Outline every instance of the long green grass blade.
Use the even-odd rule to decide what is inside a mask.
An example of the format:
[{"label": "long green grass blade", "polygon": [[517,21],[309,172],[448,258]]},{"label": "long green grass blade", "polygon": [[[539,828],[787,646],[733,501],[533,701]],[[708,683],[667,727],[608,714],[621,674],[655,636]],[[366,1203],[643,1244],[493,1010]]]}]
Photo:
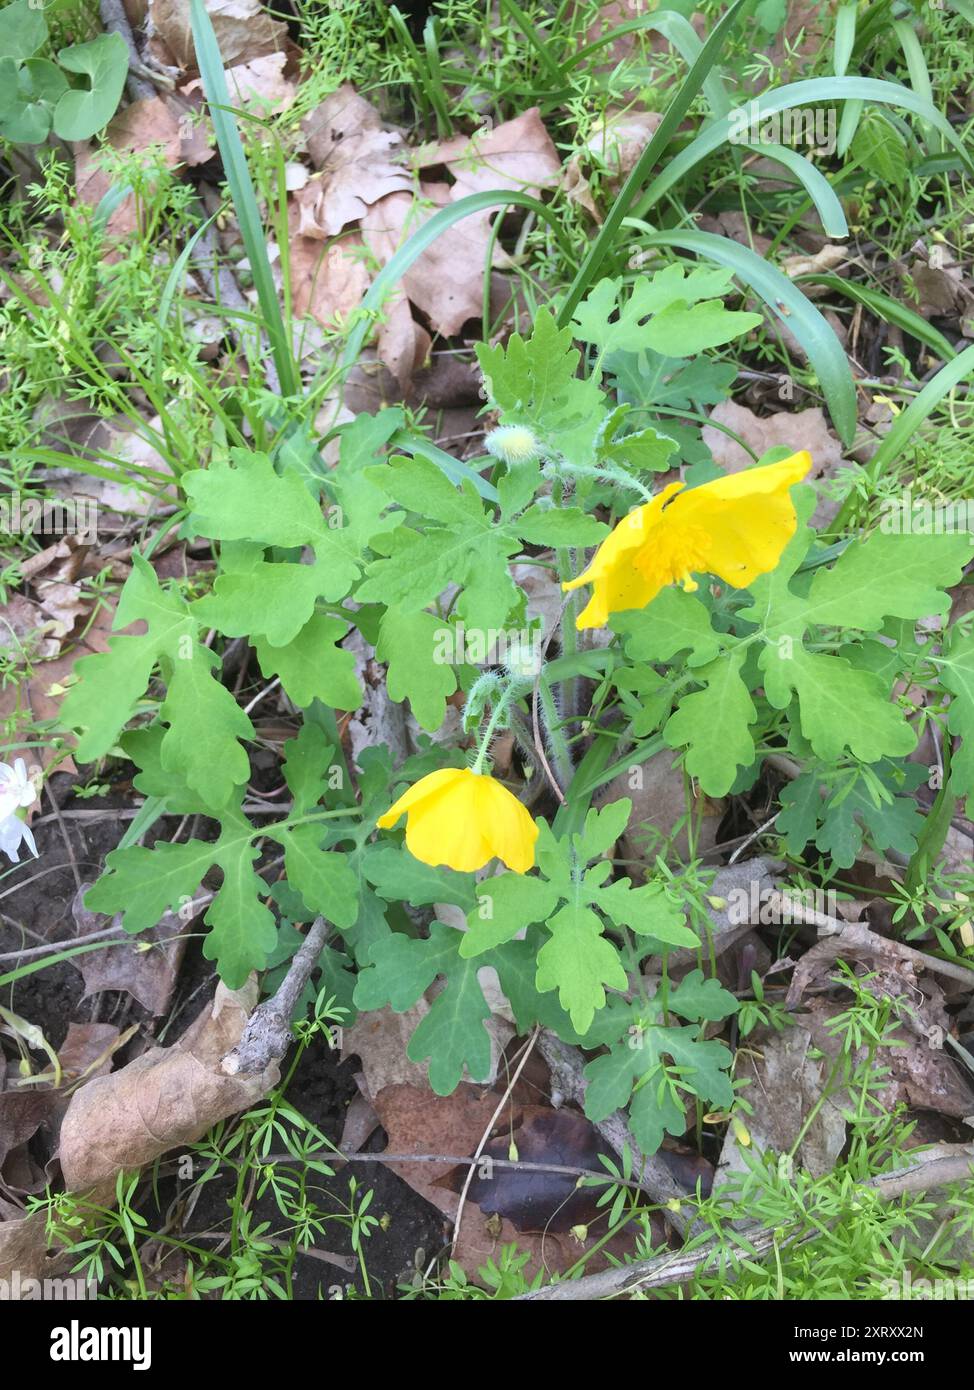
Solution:
[{"label": "long green grass blade", "polygon": [[[595,280],[603,263],[614,246],[622,224],[651,171],[655,166],[703,85],[705,79],[714,67],[724,43],[736,23],[747,0],[735,0],[711,32],[699,55],[667,109],[660,124],[628,177],[613,204],[599,233],[590,247],[559,308],[558,321],[561,327],[570,322],[576,307]],[[718,124],[722,125],[728,120],[724,116]]]},{"label": "long green grass blade", "polygon": [[896,326],[928,347],[946,362],[952,360],[957,354],[950,342],[935,328],[913,310],[881,292],[833,274],[814,274],[798,277],[795,283],[820,285],[843,295],[868,308],[879,317]]},{"label": "long green grass blade", "polygon": [[[565,69],[585,66],[598,50],[630,33],[646,30],[660,33],[680,54],[689,68],[697,61],[704,45],[688,20],[677,11],[661,10],[617,26],[608,27],[607,32],[579,51],[570,62],[564,65]],[[714,65],[704,79],[702,89],[715,116],[725,115],[730,109],[730,101],[724,85],[724,78],[720,68]]]},{"label": "long green grass blade", "polygon": [[801,184],[816,208],[825,231],[831,237],[844,240],[848,235],[848,226],[841,203],[829,182],[821,172],[803,156],[795,150],[776,144],[761,145],[741,144],[738,148],[746,148],[762,156],[770,158],[782,164]]},{"label": "long green grass blade", "polygon": [[[943,116],[929,103],[901,84],[860,77],[826,77],[797,82],[763,93],[750,104],[755,120],[763,120],[772,115],[801,106],[858,99],[908,110],[933,126],[959,153],[969,171],[974,175],[974,163],[965,146]],[[672,188],[679,185],[696,165],[730,139],[734,118],[732,113],[710,124],[688,146],[672,159],[647,190],[634,214],[642,219]]]},{"label": "long green grass blade", "polygon": [[266,334],[268,338],[282,391],[288,396],[298,396],[299,385],[267,253],[266,237],[250,172],[232,108],[222,60],[212,23],[202,0],[190,0],[191,25],[201,78],[254,283]]}]

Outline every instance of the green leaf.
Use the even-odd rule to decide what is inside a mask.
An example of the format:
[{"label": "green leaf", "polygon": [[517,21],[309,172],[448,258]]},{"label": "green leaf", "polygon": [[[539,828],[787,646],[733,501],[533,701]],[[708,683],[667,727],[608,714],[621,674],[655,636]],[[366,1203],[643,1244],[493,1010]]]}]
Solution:
[{"label": "green leaf", "polygon": [[62,705],[61,719],[65,727],[79,731],[77,755],[84,763],[104,755],[113,746],[145,692],[157,660],[164,656],[172,660],[192,648],[197,628],[184,601],[172,592],[162,590],[151,566],[139,554],[133,554],[133,569],[120,594],[113,626],[116,631],[144,619],[149,628],[145,635],[118,636],[110,640],[108,651],[80,659],[75,668],[79,681],[69,692]]},{"label": "green leaf", "polygon": [[606,998],[604,986],[620,990],[627,988],[627,977],[615,946],[604,937],[601,920],[589,907],[566,904],[548,923],[550,938],[538,954],[537,988],[541,993],[557,989],[560,1003],[569,1013],[573,1025],[580,1034],[587,1031],[597,1010],[604,1006]]},{"label": "green leaf", "polygon": [[889,702],[887,685],[868,671],[856,669],[844,658],[820,652],[810,653],[800,646],[793,649],[766,647],[759,661],[765,676],[765,692],[770,704],[779,709],[787,708],[794,690],[799,697],[801,731],[819,757],[833,762],[847,749],[864,762],[875,762],[885,756],[905,755],[915,746],[916,736],[900,710]]},{"label": "green leaf", "polygon": [[473,875],[460,873],[442,866],[435,867],[427,865],[413,857],[408,851],[395,845],[384,843],[370,846],[362,861],[362,871],[367,879],[381,896],[391,902],[406,902],[416,907],[446,902],[467,909],[474,898],[475,888]]},{"label": "green leaf", "polygon": [[546,921],[557,905],[558,893],[552,884],[539,877],[505,873],[487,879],[477,887],[477,905],[467,915],[468,930],[463,936],[459,949],[462,958],[472,958],[508,941],[532,923]]},{"label": "green leaf", "polygon": [[459,961],[451,968],[446,985],[433,1000],[428,1011],[413,1033],[407,1049],[409,1059],[419,1064],[429,1058],[429,1079],[432,1090],[439,1095],[448,1095],[456,1089],[466,1068],[473,1080],[483,1080],[489,1075],[491,1060],[491,1039],[484,1025],[492,1014],[478,981],[476,963]]},{"label": "green leaf", "polygon": [[229,989],[241,988],[252,970],[263,970],[268,955],[276,944],[277,928],[273,913],[260,899],[268,893],[266,886],[253,867],[261,852],[236,823],[225,823],[224,831],[212,853],[223,872],[223,883],[204,919],[211,928],[203,943],[203,954],[206,959],[216,962],[220,976]]},{"label": "green leaf", "polygon": [[745,652],[733,651],[724,657],[694,671],[695,678],[705,682],[704,688],[685,697],[665,726],[664,738],[671,748],[686,748],[685,766],[689,774],[698,780],[703,790],[712,796],[723,796],[730,790],[739,769],[750,766],[755,758],[754,742],[749,727],[756,719],[757,713],[741,673]]},{"label": "green leaf", "polygon": [[571,329],[558,329],[554,316],[545,308],[538,311],[529,340],[515,332],[504,346],[478,345],[476,349],[488,394],[499,413],[502,424],[522,424],[533,430],[552,452],[562,454],[569,462],[590,465],[596,442],[608,411],[595,377],[579,378],[577,374],[580,353],[573,345]]},{"label": "green leaf", "polygon": [[376,601],[414,611],[428,607],[446,588],[456,583],[467,587],[458,602],[458,612],[470,626],[487,630],[501,628],[518,595],[507,568],[507,560],[520,548],[515,537],[502,528],[491,528],[488,517],[482,513],[447,528],[428,527],[422,535],[403,526],[386,538],[391,545],[389,556],[369,564],[366,581],[359,588],[356,598],[365,603]]},{"label": "green leaf", "polygon": [[335,748],[317,724],[306,720],[302,725],[296,737],[287,741],[283,748],[285,759],[283,767],[284,777],[293,798],[292,814],[296,817],[302,816],[322,801],[329,790],[329,778],[334,766]]},{"label": "green leaf", "polygon": [[359,976],[354,995],[355,1005],[362,1010],[378,1009],[387,1004],[400,1013],[414,1006],[440,973],[446,976],[446,983],[410,1040],[407,1055],[416,1062],[430,1057],[430,1084],[438,1094],[449,1094],[459,1082],[465,1065],[474,1079],[484,1079],[490,1068],[490,1039],[484,1025],[491,1013],[476,978],[480,963],[463,961],[458,955],[461,933],[440,923],[432,923],[428,940],[414,940],[397,933],[373,946],[369,966]]},{"label": "green leaf", "polygon": [[122,912],[124,929],[135,933],[153,928],[169,910],[178,908],[182,899],[189,900],[214,861],[214,845],[197,840],[173,844],[161,842],[150,850],[140,846],[110,852],[106,859],[106,873],[86,892],[85,903],[89,910],[111,916]]},{"label": "green leaf", "polygon": [[717,296],[732,290],[731,272],[722,268],[697,267],[687,275],[682,265],[672,264],[650,277],[637,277],[628,296],[616,313],[616,304],[622,284],[621,280],[602,280],[576,311],[574,322],[578,338],[593,344],[602,352],[651,350],[675,357],[693,357],[707,348],[723,345],[762,323],[760,315],[728,311]]},{"label": "green leaf", "polygon": [[150,725],[127,732],[120,739],[121,747],[141,771],[132,779],[134,787],[147,797],[164,799],[167,810],[180,814],[194,813],[203,809],[198,794],[191,792],[182,778],[163,767],[161,747],[167,730],[159,720]]},{"label": "green leaf", "polygon": [[607,852],[621,836],[627,827],[632,808],[631,798],[620,798],[601,809],[591,808],[586,814],[583,829],[574,836],[575,851],[583,863],[595,860]]},{"label": "green leaf", "polygon": [[350,628],[343,620],[323,614],[314,614],[287,645],[273,645],[266,638],[256,637],[254,646],[262,673],[267,679],[277,674],[287,695],[300,707],[307,708],[317,699],[326,705],[342,710],[356,710],[362,702],[362,691],[355,673],[355,656],[338,645]]},{"label": "green leaf", "polygon": [[215,461],[205,470],[192,470],[183,475],[182,482],[192,509],[192,522],[201,535],[224,541],[241,540],[288,548],[317,544],[328,529],[318,504],[299,476],[292,471],[279,476],[267,454],[232,449],[229,461]]},{"label": "green leaf", "polygon": [[554,548],[565,547],[585,547],[599,544],[609,532],[608,526],[575,507],[546,508],[536,503],[526,511],[514,525],[519,536],[530,544]]},{"label": "green leaf", "polygon": [[31,57],[41,48],[47,38],[48,26],[40,8],[23,0],[15,0],[0,11],[0,51],[6,57],[18,62]]},{"label": "green leaf", "polygon": [[288,646],[312,619],[325,576],[323,566],[256,561],[247,573],[236,572],[219,575],[210,594],[198,600],[192,607],[193,616],[202,624],[214,627],[227,636],[235,637],[251,635],[264,638],[268,645],[280,648]]},{"label": "green leaf", "polygon": [[88,89],[70,89],[61,96],[54,111],[53,123],[56,134],[62,139],[73,141],[89,139],[106,126],[118,107],[128,74],[129,54],[124,40],[119,33],[103,33],[93,40],[61,49],[58,54],[58,63],[69,72],[87,75],[90,85]]},{"label": "green leaf", "polygon": [[661,884],[653,883],[633,889],[629,878],[623,878],[598,891],[597,904],[617,925],[627,927],[638,934],[651,936],[655,940],[671,946],[696,948],[700,943],[697,934],[685,923],[685,916],[667,894]]},{"label": "green leaf", "polygon": [[868,172],[885,184],[898,188],[902,187],[908,176],[908,165],[906,145],[896,128],[878,112],[866,113],[852,141],[850,152],[853,158]]},{"label": "green leaf", "polygon": [[322,916],[341,929],[353,928],[359,913],[359,883],[345,855],[337,851],[326,851],[320,848],[325,828],[311,823],[284,828],[280,832],[271,827],[267,833],[276,836],[285,847],[285,869],[288,881],[299,892],[307,907],[313,914]]},{"label": "green leaf", "polygon": [[[610,1044],[610,1051],[586,1064],[585,1114],[596,1123],[629,1103],[631,1128],[642,1152],[648,1156],[659,1149],[666,1133],[678,1136],[686,1131],[686,1116],[680,1090],[699,1096],[702,1102],[725,1106],[733,1102],[733,1090],[727,1073],[733,1056],[721,1042],[703,1040],[700,1026],[672,1027],[659,1024],[660,1008],[658,993],[647,1016],[639,1000],[630,1005],[617,1000],[602,1018],[594,1040]],[[736,1009],[736,1000],[713,981],[705,981],[698,970],[689,975],[681,1001],[682,984],[672,991],[667,1006],[679,1014],[682,1001],[690,1016],[722,1018]]]},{"label": "green leaf", "polygon": [[170,726],[161,743],[161,765],[198,793],[208,807],[219,809],[227,805],[237,788],[248,781],[250,770],[248,754],[237,740],[253,738],[253,725],[232,695],[212,674],[219,665],[218,659],[205,648],[194,644],[189,659],[174,661],[167,696],[160,710],[160,719]]},{"label": "green leaf", "polygon": [[706,665],[717,656],[721,648],[721,637],[712,629],[710,614],[704,603],[678,586],[670,586],[660,592],[646,608],[613,615],[611,622],[612,629],[623,634],[626,654],[634,661],[669,662],[678,653],[687,651],[689,666]]},{"label": "green leaf", "polygon": [[697,1022],[702,1020],[717,1021],[734,1014],[738,1008],[738,1002],[735,996],[721,986],[718,980],[705,977],[701,969],[694,969],[688,973],[678,985],[670,990],[667,1001],[669,1010],[690,1021]]},{"label": "green leaf", "polygon": [[940,661],[941,682],[952,697],[948,713],[948,727],[951,733],[961,739],[960,749],[953,756],[951,764],[951,785],[958,795],[974,794],[974,629],[968,629],[966,634],[955,628],[948,649]]},{"label": "green leaf", "polygon": [[438,645],[445,628],[443,621],[426,611],[411,612],[394,607],[387,610],[381,621],[376,652],[377,659],[388,664],[388,691],[391,699],[398,702],[408,698],[415,716],[421,727],[431,732],[439,730],[445,716],[447,699],[458,687],[452,664],[438,659]]},{"label": "green leaf", "polygon": [[951,604],[948,591],[960,583],[965,567],[974,552],[974,541],[966,534],[886,534],[880,529],[847,547],[833,567],[816,571],[805,610],[807,621],[819,624],[878,630],[886,617],[918,618],[947,613]]}]

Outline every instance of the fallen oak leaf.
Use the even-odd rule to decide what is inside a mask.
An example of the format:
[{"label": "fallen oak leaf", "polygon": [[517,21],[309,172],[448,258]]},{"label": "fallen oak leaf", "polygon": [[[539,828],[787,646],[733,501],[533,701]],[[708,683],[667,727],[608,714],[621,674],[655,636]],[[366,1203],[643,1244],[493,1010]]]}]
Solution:
[{"label": "fallen oak leaf", "polygon": [[231,991],[218,982],[216,994],[175,1044],[167,1048],[153,1048],[113,1074],[92,1079],[74,1094],[61,1128],[60,1161],[67,1190],[112,1193],[118,1173],[141,1168],[173,1148],[195,1143],[218,1121],[252,1106],[278,1082],[280,1073],[274,1061],[262,1073],[229,1076],[221,1068],[222,1059],[238,1042],[259,996],[253,977],[241,990]]},{"label": "fallen oak leaf", "polygon": [[[426,315],[433,330],[448,337],[455,335],[468,320],[481,316],[483,305],[483,273],[489,252],[491,211],[465,218],[445,230],[402,276],[402,284],[410,301]],[[367,209],[360,226],[366,244],[380,262],[385,265],[405,241],[425,224],[435,211],[450,201],[447,185],[422,184],[420,200],[405,192],[392,193]]]},{"label": "fallen oak leaf", "polygon": [[362,217],[366,209],[392,192],[412,190],[414,179],[404,164],[405,146],[399,132],[382,130],[378,112],[346,83],[302,122],[310,156],[319,171],[294,197],[301,214],[299,234],[328,239]]},{"label": "fallen oak leaf", "polygon": [[[273,19],[267,8],[258,0],[204,0],[205,8],[212,22],[223,65],[231,67],[280,50],[287,37],[287,24]],[[198,70],[190,16],[190,0],[148,0],[148,27],[151,34],[150,51],[167,66],[174,65],[188,72]]]}]

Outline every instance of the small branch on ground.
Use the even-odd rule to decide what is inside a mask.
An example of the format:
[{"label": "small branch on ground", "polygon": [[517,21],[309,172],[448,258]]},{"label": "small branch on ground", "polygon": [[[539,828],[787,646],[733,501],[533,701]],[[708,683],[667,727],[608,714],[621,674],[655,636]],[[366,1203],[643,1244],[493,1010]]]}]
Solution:
[{"label": "small branch on ground", "polygon": [[125,83],[131,101],[137,101],[155,97],[155,87],[143,77],[137,75],[143,68],[132,30],[123,6],[122,0],[99,0],[99,12],[106,32],[119,34],[125,42],[129,56],[129,73]]},{"label": "small branch on ground", "polygon": [[[571,1281],[552,1284],[516,1297],[513,1301],[589,1301],[608,1296],[680,1283],[690,1278],[714,1256],[727,1251],[727,1242],[712,1240],[692,1250],[668,1253],[626,1266],[612,1268]],[[960,1146],[966,1151],[958,1155],[940,1156],[904,1169],[873,1178],[850,1189],[849,1201],[853,1201],[857,1190],[870,1189],[878,1193],[882,1201],[969,1179],[974,1169],[974,1146]],[[752,1227],[734,1232],[734,1246],[744,1258],[758,1256],[771,1249],[777,1240],[780,1246],[805,1241],[820,1233],[819,1227],[782,1238],[781,1228]]]},{"label": "small branch on ground", "polygon": [[284,979],[275,994],[256,1009],[250,1018],[236,1047],[222,1059],[222,1070],[227,1075],[260,1074],[273,1062],[284,1056],[292,1040],[291,1021],[299,998],[325,946],[330,927],[326,919],[320,917],[315,920],[294,957]]},{"label": "small branch on ground", "polygon": [[[775,912],[789,914],[790,920],[816,926],[821,936],[837,936],[851,946],[872,950],[881,955],[892,955],[904,960],[908,960],[924,970],[961,982],[969,989],[974,989],[974,970],[939,958],[906,945],[894,939],[879,935],[861,923],[849,923],[819,912],[791,899],[785,894],[774,892],[768,899]],[[789,998],[789,1007],[794,1001]]]}]

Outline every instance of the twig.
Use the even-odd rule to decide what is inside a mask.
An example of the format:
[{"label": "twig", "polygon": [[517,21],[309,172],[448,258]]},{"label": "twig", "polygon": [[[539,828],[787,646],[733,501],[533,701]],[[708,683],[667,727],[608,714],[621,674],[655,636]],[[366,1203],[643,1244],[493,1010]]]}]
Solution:
[{"label": "twig", "polygon": [[851,945],[870,949],[878,953],[895,956],[910,961],[926,970],[961,982],[970,989],[974,989],[974,970],[945,961],[906,945],[894,939],[881,936],[860,923],[847,923],[790,900],[787,896],[776,891],[769,895],[769,906],[778,912],[789,914],[792,921],[817,926],[821,935],[834,935]]},{"label": "twig", "polygon": [[461,1192],[457,1211],[454,1221],[454,1230],[451,1245],[451,1257],[455,1251],[460,1232],[463,1214],[470,1186],[472,1182],[476,1166],[488,1141],[494,1126],[508,1102],[515,1086],[537,1042],[540,1029],[536,1024],[530,1038],[525,1046],[520,1060],[489,1122],[485,1128],[467,1172]]},{"label": "twig", "polygon": [[[714,1256],[727,1250],[726,1242],[712,1240],[694,1250],[669,1253],[626,1266],[613,1268],[572,1281],[550,1285],[518,1296],[512,1301],[583,1301],[681,1282],[690,1278]],[[916,1164],[909,1168],[873,1178],[852,1188],[849,1197],[851,1203],[857,1191],[868,1189],[875,1191],[883,1201],[970,1178],[974,1169],[974,1147],[967,1146],[964,1155],[940,1157]],[[805,1241],[820,1233],[818,1228],[782,1240],[780,1227],[769,1228],[756,1225],[734,1233],[734,1246],[744,1254],[761,1255],[778,1242],[782,1245]]]},{"label": "twig", "polygon": [[118,935],[120,945],[133,937],[118,926],[113,925],[98,931],[56,942],[47,943],[43,945],[0,954],[0,963],[39,957],[43,955],[70,949],[79,944]]},{"label": "twig", "polygon": [[82,884],[82,880],[75,853],[68,834],[61,809],[55,797],[50,782],[44,787],[52,808],[52,812],[57,824],[66,849],[71,870],[75,881],[76,889],[80,891]]},{"label": "twig", "polygon": [[[475,1166],[482,1161],[482,1155],[419,1154],[378,1152],[374,1153],[366,1152],[345,1153],[341,1151],[323,1150],[317,1153],[296,1155],[285,1153],[271,1154],[259,1161],[263,1163],[307,1161],[314,1158],[337,1165],[341,1163],[379,1163],[386,1165],[417,1163]],[[492,1167],[512,1171],[550,1173],[580,1178],[594,1178],[608,1186],[621,1186],[637,1191],[643,1190],[637,1180],[618,1177],[605,1170],[601,1171],[571,1166],[487,1157]]]},{"label": "twig", "polygon": [[125,83],[132,102],[154,97],[156,89],[142,77],[135,74],[144,70],[130,25],[121,0],[99,0],[99,12],[106,32],[119,34],[125,42],[129,57],[129,73]]},{"label": "twig", "polygon": [[226,1075],[260,1074],[273,1062],[283,1057],[292,1039],[291,1022],[298,1000],[325,946],[331,926],[324,917],[318,917],[311,926],[276,993],[257,1008],[250,1018],[236,1047],[222,1058],[222,1070]]}]

